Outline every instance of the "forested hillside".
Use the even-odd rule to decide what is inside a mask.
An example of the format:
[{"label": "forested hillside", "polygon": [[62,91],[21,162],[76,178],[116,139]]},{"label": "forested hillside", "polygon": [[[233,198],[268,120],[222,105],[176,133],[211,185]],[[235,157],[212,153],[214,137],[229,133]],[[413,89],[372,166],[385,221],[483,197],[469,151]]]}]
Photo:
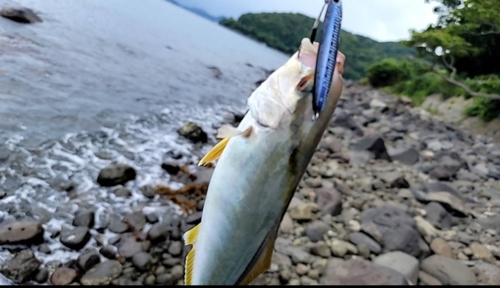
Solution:
[{"label": "forested hillside", "polygon": [[385,59],[369,67],[367,73],[368,82],[375,87],[383,87],[391,92],[412,97],[417,102],[423,101],[428,95],[437,93],[446,97],[457,96],[474,97],[474,105],[464,108],[467,116],[477,116],[486,121],[491,120],[500,116],[500,48],[500,6],[497,0],[429,0],[438,4],[435,11],[439,16],[438,22],[423,31],[413,31],[409,40],[404,43],[409,47],[415,47],[418,53],[414,60],[410,61],[406,60]]},{"label": "forested hillside", "polygon": [[[269,46],[288,54],[292,54],[297,50],[301,39],[309,35],[314,19],[303,14],[287,13],[259,13],[257,14],[250,13],[242,15],[238,20],[230,18],[221,20],[220,24],[229,28],[240,32],[252,38],[265,43]],[[404,46],[396,42],[378,42],[372,39],[362,36],[353,34],[346,31],[342,31],[341,38],[340,49],[347,57],[349,63],[346,67],[344,76],[349,79],[357,80],[364,77],[366,68],[371,64],[388,57],[399,59],[405,58],[415,53],[413,49]]]}]

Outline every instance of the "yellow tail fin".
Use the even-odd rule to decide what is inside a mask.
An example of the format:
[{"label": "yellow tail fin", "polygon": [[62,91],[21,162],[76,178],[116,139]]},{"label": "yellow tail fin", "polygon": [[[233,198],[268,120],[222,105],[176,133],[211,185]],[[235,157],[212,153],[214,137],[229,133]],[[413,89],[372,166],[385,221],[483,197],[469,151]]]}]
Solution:
[{"label": "yellow tail fin", "polygon": [[185,262],[185,276],[184,281],[185,285],[192,285],[192,279],[194,262],[195,254],[195,245],[199,230],[201,223],[200,223],[185,233],[183,237],[186,246],[187,245],[193,245],[193,246],[189,253],[187,254]]}]

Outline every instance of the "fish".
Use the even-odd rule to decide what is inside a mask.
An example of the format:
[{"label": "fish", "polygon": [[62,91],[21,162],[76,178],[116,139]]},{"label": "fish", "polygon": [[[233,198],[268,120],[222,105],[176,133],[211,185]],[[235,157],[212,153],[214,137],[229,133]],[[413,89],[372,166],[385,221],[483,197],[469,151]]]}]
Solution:
[{"label": "fish", "polygon": [[337,67],[333,75],[329,94],[323,110],[318,117],[314,117],[312,93],[315,79],[314,75],[319,44],[304,37],[298,51],[288,59],[286,63],[270,75],[250,96],[247,101],[248,111],[238,126],[224,125],[218,129],[217,138],[222,139],[199,161],[201,166],[217,160],[209,185],[202,214],[201,222],[183,235],[184,244],[192,247],[185,259],[185,285],[247,285],[270,267],[274,245],[281,221],[300,181],[331,119],[342,91],[343,83],[342,75],[338,71],[343,67],[344,55],[340,52],[336,59]]},{"label": "fish", "polygon": [[324,109],[328,95],[336,63],[337,55],[339,47],[341,31],[342,11],[342,4],[341,0],[326,0],[327,9],[321,32],[321,37],[316,66],[317,70],[315,77],[315,84],[313,96],[314,109],[318,114]]}]

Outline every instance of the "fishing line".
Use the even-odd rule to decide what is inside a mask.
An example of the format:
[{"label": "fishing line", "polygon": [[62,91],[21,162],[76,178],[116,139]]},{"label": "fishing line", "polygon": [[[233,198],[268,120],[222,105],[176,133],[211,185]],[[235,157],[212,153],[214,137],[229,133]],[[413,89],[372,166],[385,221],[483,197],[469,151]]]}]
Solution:
[{"label": "fishing line", "polygon": [[316,18],[312,28],[311,34],[309,38],[311,43],[314,43],[316,36],[320,20],[321,16],[322,16],[323,12],[329,1],[330,0],[325,0],[325,2],[317,18]]}]

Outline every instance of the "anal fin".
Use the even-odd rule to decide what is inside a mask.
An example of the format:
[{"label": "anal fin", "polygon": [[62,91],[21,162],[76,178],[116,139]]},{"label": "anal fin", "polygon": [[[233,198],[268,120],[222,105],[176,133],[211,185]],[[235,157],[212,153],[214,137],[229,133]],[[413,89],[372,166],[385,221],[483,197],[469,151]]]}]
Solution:
[{"label": "anal fin", "polygon": [[267,240],[267,244],[259,259],[254,266],[248,273],[241,281],[238,285],[248,285],[260,275],[269,269],[271,265],[274,246],[277,234],[277,230],[273,232]]},{"label": "anal fin", "polygon": [[192,249],[189,252],[186,257],[185,264],[185,274],[184,281],[185,285],[192,285],[192,279],[194,262],[195,254],[195,244],[198,234],[201,223],[200,223],[184,234],[183,237],[186,246],[187,245],[193,245]]}]

